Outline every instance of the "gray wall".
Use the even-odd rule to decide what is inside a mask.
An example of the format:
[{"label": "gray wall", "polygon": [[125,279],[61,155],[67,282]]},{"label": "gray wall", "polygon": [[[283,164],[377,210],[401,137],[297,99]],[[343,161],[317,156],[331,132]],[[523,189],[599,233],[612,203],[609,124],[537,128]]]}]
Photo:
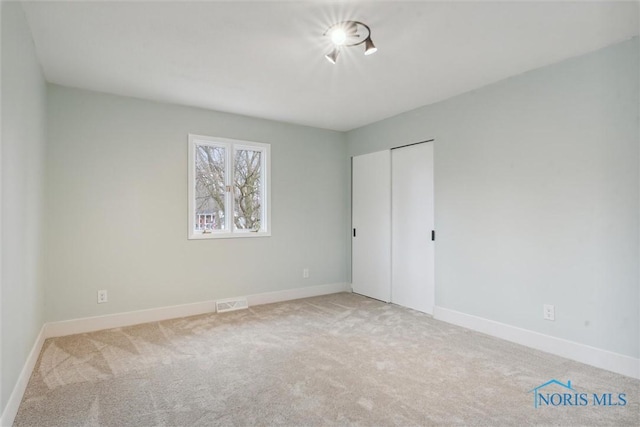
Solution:
[{"label": "gray wall", "polygon": [[[165,104],[48,85],[48,125],[46,249],[47,259],[46,320],[52,321],[121,312],[316,285],[347,282],[348,197],[347,190],[349,168],[344,134],[192,108]],[[202,240],[187,240],[187,133],[234,138],[271,144],[272,189],[272,236],[263,238]],[[109,290],[109,303],[96,305],[96,292],[99,288]],[[310,279],[302,279],[302,270],[310,268]]]},{"label": "gray wall", "polygon": [[20,4],[2,2],[2,43],[1,47],[2,63],[2,80],[1,201],[2,258],[1,281],[2,292],[1,305],[1,387],[0,410],[4,411],[6,404],[29,353],[43,324],[44,311],[42,267],[43,178],[44,174],[46,86],[36,57],[31,35]]},{"label": "gray wall", "polygon": [[[348,155],[357,155],[435,137],[435,207],[438,236],[436,251],[436,305],[443,307],[639,358],[639,137],[638,123],[639,85],[639,44],[637,38],[599,51],[520,75],[463,95],[348,132]],[[542,320],[543,303],[556,305],[556,322]]]}]

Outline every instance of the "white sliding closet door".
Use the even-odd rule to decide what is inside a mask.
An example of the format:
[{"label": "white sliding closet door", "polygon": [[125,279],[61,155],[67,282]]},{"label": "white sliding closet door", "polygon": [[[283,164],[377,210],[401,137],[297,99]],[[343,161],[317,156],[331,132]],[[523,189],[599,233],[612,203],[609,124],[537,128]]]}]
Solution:
[{"label": "white sliding closet door", "polygon": [[392,302],[407,307],[427,313],[432,314],[434,305],[434,243],[432,239],[432,230],[434,230],[434,198],[433,153],[434,141],[408,146],[391,150],[392,188]]},{"label": "white sliding closet door", "polygon": [[389,150],[353,157],[352,162],[352,282],[353,292],[387,302],[390,302],[391,292],[391,178],[390,173],[391,163]]}]

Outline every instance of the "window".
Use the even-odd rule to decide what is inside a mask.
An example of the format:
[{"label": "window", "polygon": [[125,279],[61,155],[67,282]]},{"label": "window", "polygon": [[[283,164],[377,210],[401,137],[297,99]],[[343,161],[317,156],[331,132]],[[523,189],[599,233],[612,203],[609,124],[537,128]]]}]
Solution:
[{"label": "window", "polygon": [[189,135],[189,239],[216,238],[255,237],[270,235],[270,145],[260,143],[194,135]]}]

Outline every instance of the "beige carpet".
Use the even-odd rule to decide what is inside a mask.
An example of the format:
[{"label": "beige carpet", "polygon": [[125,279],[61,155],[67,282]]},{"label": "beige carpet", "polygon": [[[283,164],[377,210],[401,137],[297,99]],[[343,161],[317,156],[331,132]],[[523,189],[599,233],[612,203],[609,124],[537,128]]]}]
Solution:
[{"label": "beige carpet", "polygon": [[[346,293],[254,307],[238,312],[197,316],[47,340],[14,423],[19,426],[163,426],[274,425],[307,426],[356,425],[360,426],[411,425],[639,425],[640,381],[635,380],[442,323],[420,313],[355,295]],[[626,407],[534,407],[531,389],[551,379],[567,382],[579,393],[626,393]]]}]

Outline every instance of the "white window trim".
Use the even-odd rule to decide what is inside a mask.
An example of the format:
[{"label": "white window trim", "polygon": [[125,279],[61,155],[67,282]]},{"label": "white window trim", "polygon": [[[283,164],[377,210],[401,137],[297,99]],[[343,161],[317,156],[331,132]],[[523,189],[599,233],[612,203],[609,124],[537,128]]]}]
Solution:
[{"label": "white window trim", "polygon": [[[188,239],[252,238],[271,236],[271,185],[270,144],[248,141],[189,134],[188,141]],[[263,152],[262,161],[262,167],[265,172],[262,188],[263,217],[261,221],[261,228],[258,232],[247,230],[234,230],[232,215],[225,215],[225,231],[218,231],[214,230],[208,234],[195,230],[195,145],[206,145],[226,147],[227,162],[226,179],[228,185],[232,185],[232,173],[234,166],[235,150],[243,149],[259,150]],[[234,213],[234,199],[232,191],[226,193],[226,201],[228,212]]]}]

